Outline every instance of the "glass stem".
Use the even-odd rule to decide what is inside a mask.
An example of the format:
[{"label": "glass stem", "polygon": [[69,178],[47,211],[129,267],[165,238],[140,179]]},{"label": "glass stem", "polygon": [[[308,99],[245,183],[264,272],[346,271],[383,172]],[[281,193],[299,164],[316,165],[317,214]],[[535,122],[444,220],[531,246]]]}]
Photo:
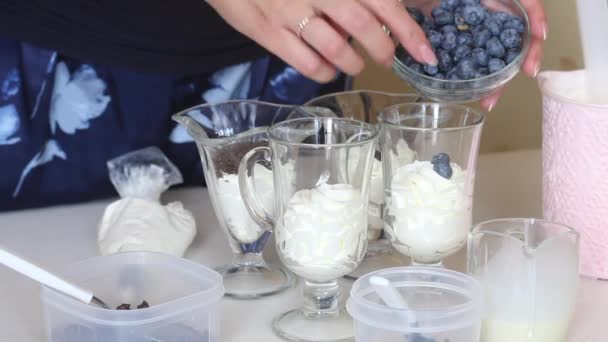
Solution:
[{"label": "glass stem", "polygon": [[337,280],[326,282],[319,282],[305,281],[303,290],[304,298],[304,307],[303,309],[306,316],[333,316],[339,314],[339,303],[341,296],[341,292]]},{"label": "glass stem", "polygon": [[421,262],[417,262],[416,260],[412,259],[411,262],[412,266],[423,266],[432,267],[445,268],[443,263],[442,260],[440,260],[436,262],[427,263]]},{"label": "glass stem", "polygon": [[233,264],[240,266],[247,266],[266,267],[266,264],[263,258],[262,253],[257,253],[245,253],[243,254],[235,253],[233,257]]}]

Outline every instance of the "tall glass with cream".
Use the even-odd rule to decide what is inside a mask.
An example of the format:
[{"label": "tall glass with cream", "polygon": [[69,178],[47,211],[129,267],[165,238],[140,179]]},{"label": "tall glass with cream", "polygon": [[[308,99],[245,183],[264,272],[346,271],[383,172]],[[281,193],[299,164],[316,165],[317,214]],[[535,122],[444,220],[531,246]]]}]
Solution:
[{"label": "tall glass with cream", "polygon": [[384,110],[379,117],[381,130],[380,137],[384,175],[385,201],[384,212],[384,228],[395,249],[411,258],[413,264],[433,265],[440,266],[444,258],[455,253],[465,246],[472,224],[472,202],[478,151],[484,117],[481,113],[465,106],[433,103],[412,103],[392,106]]},{"label": "tall glass with cream", "polygon": [[[364,257],[367,245],[367,222],[371,166],[374,157],[378,132],[375,125],[343,118],[308,118],[285,121],[272,126],[269,130],[269,147],[256,147],[242,159],[239,175],[242,195],[246,205],[256,222],[265,227],[274,227],[278,254],[285,265],[304,280],[304,304],[301,308],[289,311],[276,318],[272,324],[276,334],[290,341],[351,341],[354,335],[352,321],[340,303],[340,290],[337,279],[353,271]],[[254,184],[258,164],[272,169],[275,196],[273,209],[266,207]]]},{"label": "tall glass with cream", "polygon": [[481,223],[474,228],[468,241],[468,272],[481,283],[484,294],[485,307],[482,322],[481,342],[560,342],[566,339],[571,318],[576,304],[578,281],[578,256],[579,234],[569,227],[546,221],[533,219],[500,219]]},{"label": "tall glass with cream", "polygon": [[[370,201],[368,211],[368,245],[366,256],[357,269],[346,276],[356,278],[376,270],[401,266],[406,262],[400,253],[394,253],[388,240],[385,236],[383,229],[384,225],[382,217],[384,202],[384,186],[381,153],[377,153],[373,161],[372,166],[370,192]],[[369,90],[355,90],[324,95],[311,100],[304,105],[309,106],[328,108],[339,117],[349,118],[371,123],[377,123],[377,116],[383,109],[398,104],[416,102],[420,97],[415,94],[398,94]],[[408,153],[403,153],[403,163],[410,162]],[[356,166],[355,158],[351,158],[352,165]]]}]

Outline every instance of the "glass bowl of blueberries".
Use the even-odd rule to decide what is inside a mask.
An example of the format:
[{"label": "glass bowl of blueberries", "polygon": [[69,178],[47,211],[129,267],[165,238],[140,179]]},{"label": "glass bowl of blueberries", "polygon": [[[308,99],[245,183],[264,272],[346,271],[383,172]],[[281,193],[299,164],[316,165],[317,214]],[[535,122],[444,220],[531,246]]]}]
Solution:
[{"label": "glass bowl of blueberries", "polygon": [[530,34],[529,20],[526,11],[518,0],[401,0],[402,4],[406,7],[411,16],[423,29],[438,59],[438,65],[423,65],[418,62],[399,44],[396,49],[393,67],[398,76],[409,83],[420,94],[430,100],[442,102],[464,103],[476,101],[486,97],[512,79],[519,71],[529,48]]}]

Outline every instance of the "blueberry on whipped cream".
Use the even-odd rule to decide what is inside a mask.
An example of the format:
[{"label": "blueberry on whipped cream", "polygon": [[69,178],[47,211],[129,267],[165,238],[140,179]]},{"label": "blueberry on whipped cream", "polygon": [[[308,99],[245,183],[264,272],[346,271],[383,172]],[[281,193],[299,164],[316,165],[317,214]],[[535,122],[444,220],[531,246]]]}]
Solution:
[{"label": "blueberry on whipped cream", "polygon": [[452,168],[450,164],[450,158],[448,154],[444,153],[439,153],[432,157],[431,163],[433,164],[433,170],[438,174],[444,178],[450,179],[453,173]]}]

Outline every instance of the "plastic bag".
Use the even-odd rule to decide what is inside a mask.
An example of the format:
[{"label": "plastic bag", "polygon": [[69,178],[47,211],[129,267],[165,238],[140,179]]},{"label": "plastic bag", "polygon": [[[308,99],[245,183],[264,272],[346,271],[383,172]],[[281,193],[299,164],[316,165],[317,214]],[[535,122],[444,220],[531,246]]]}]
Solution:
[{"label": "plastic bag", "polygon": [[157,147],[150,147],[123,155],[109,161],[108,166],[110,179],[122,199],[111,203],[106,209],[98,229],[98,246],[102,255],[131,251],[148,251],[165,253],[182,257],[196,235],[196,227],[193,215],[179,202],[173,202],[163,206],[160,201],[160,196],[172,186],[184,182],[181,174],[175,165]]}]

